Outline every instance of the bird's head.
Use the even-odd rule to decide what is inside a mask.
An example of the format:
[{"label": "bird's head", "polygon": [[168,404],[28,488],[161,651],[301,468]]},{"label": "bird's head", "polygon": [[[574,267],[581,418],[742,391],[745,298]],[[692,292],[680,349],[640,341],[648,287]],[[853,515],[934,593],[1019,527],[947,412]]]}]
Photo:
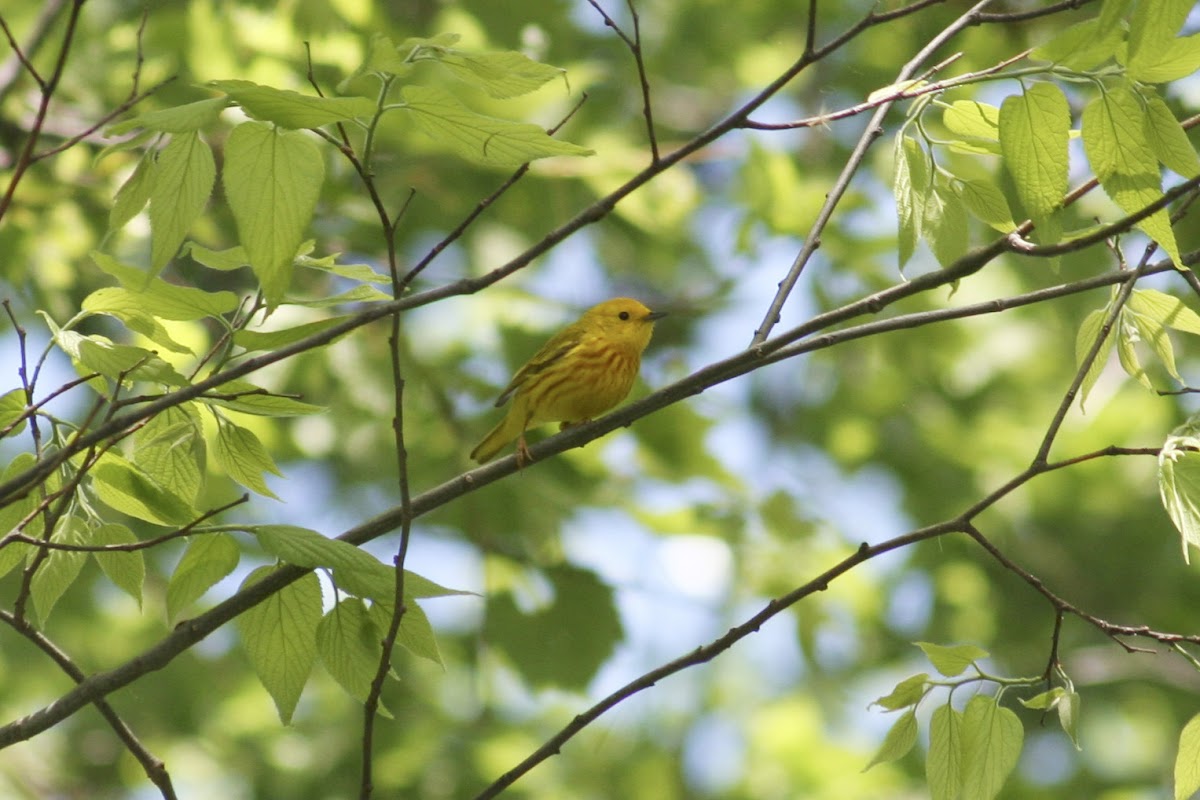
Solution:
[{"label": "bird's head", "polygon": [[650,341],[655,321],[666,315],[664,312],[653,312],[639,301],[629,298],[615,298],[594,306],[585,313],[581,321],[587,328],[602,332],[604,336],[614,342],[630,346],[640,353]]}]

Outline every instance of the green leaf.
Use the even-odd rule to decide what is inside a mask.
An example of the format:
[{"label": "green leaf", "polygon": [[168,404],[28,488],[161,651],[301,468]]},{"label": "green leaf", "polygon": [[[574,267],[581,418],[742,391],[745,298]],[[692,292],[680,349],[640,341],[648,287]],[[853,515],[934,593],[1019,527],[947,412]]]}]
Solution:
[{"label": "green leaf", "polygon": [[1180,734],[1178,751],[1174,768],[1175,800],[1188,800],[1200,787],[1200,713],[1190,719],[1185,725]]},{"label": "green leaf", "polygon": [[922,231],[940,265],[946,267],[952,264],[966,252],[968,247],[968,219],[965,207],[952,187],[939,180],[927,200],[922,225]]},{"label": "green leaf", "polygon": [[[36,571],[30,585],[30,594],[39,619],[44,625],[57,602],[69,586],[75,581],[87,559],[86,552],[53,549]],[[56,526],[50,541],[65,544],[88,544],[88,533],[86,523],[77,517],[63,517]]]},{"label": "green leaf", "polygon": [[354,595],[379,601],[391,601],[394,597],[395,570],[368,553],[346,542],[326,537],[315,531],[292,525],[263,525],[254,527],[254,532],[264,550],[282,560],[293,565],[310,569],[322,567],[333,570],[335,583],[339,589]]},{"label": "green leaf", "polygon": [[874,703],[890,711],[914,705],[924,696],[929,677],[927,673],[921,673],[907,678],[896,685],[892,692],[885,696],[878,698]]},{"label": "green leaf", "polygon": [[1176,368],[1172,342],[1167,334],[1166,328],[1161,322],[1126,308],[1123,315],[1126,325],[1132,324],[1137,332],[1138,339],[1150,346],[1169,374],[1177,380],[1183,381]]},{"label": "green leaf", "polygon": [[189,502],[157,483],[138,467],[111,451],[101,456],[98,462],[89,472],[92,484],[100,500],[113,509],[138,519],[164,526],[179,526],[191,523],[198,515]]},{"label": "green leaf", "polygon": [[[25,390],[17,387],[0,396],[0,432],[24,416],[26,408]],[[23,420],[4,436],[15,436],[21,433],[27,422]],[[0,529],[0,534],[4,533]]]},{"label": "green leaf", "polygon": [[1082,750],[1079,744],[1077,730],[1081,701],[1080,695],[1073,691],[1068,691],[1057,705],[1060,724],[1074,745],[1077,751]]},{"label": "green leaf", "polygon": [[424,132],[459,156],[486,165],[514,167],[539,158],[563,155],[581,156],[594,154],[593,150],[552,138],[541,128],[533,124],[513,122],[479,114],[467,108],[446,91],[435,87],[411,85],[402,89],[403,109],[412,115],[413,120]]},{"label": "green leaf", "polygon": [[296,416],[318,413],[325,411],[324,407],[306,403],[293,398],[270,394],[266,390],[244,381],[237,380],[226,383],[214,391],[200,397],[199,402],[253,415],[277,417]]},{"label": "green leaf", "polygon": [[1063,30],[1048,42],[1034,50],[1030,55],[1033,59],[1046,61],[1079,71],[1088,71],[1117,56],[1124,38],[1123,27],[1113,24],[1103,26],[1100,16],[1073,25]]},{"label": "green leaf", "polygon": [[139,128],[162,133],[181,134],[191,133],[215,124],[221,111],[228,105],[228,99],[224,97],[215,97],[183,105],[152,111],[117,123],[106,129],[109,136],[119,136]]},{"label": "green leaf", "polygon": [[889,730],[882,745],[864,769],[864,772],[877,764],[896,760],[907,754],[916,743],[918,728],[914,710],[909,710],[899,717]]},{"label": "green leaf", "polygon": [[1194,418],[1172,431],[1159,454],[1159,484],[1161,501],[1180,534],[1184,560],[1189,563],[1188,544],[1200,548],[1200,451],[1200,421]]},{"label": "green leaf", "polygon": [[194,132],[175,135],[156,159],[149,202],[149,217],[152,235],[151,256],[151,272],[157,274],[177,252],[193,222],[203,212],[215,182],[215,164],[211,148]]},{"label": "green leaf", "polygon": [[[1082,117],[1082,135],[1085,152],[1106,194],[1126,213],[1133,213],[1163,197],[1157,158],[1146,137],[1143,109],[1136,95],[1127,87],[1118,87],[1102,94],[1085,107]],[[1176,265],[1180,263],[1179,254],[1167,211],[1162,209],[1138,223],[1138,227],[1162,247]]]},{"label": "green leaf", "polygon": [[1193,178],[1200,173],[1200,159],[1181,125],[1163,99],[1156,94],[1144,95],[1146,113],[1143,119],[1146,139],[1156,158],[1169,169],[1184,178]]},{"label": "green leaf", "polygon": [[234,570],[240,558],[240,553],[236,540],[223,532],[192,536],[182,558],[172,574],[168,586],[166,600],[168,619],[173,622],[183,610],[199,598],[211,587]]},{"label": "green leaf", "polygon": [[217,464],[231,479],[264,496],[279,499],[268,487],[263,476],[264,471],[282,476],[269,453],[255,434],[250,430],[226,419],[220,419],[212,453]]},{"label": "green leaf", "polygon": [[1023,742],[1023,728],[1015,713],[998,705],[994,698],[976,694],[968,703],[963,716],[963,800],[991,800],[998,794],[1018,760]]},{"label": "green leaf", "polygon": [[926,763],[926,776],[930,788],[932,800],[955,800],[959,798],[963,782],[964,741],[963,736],[963,714],[947,703],[933,711],[930,724],[930,746]]},{"label": "green leaf", "polygon": [[311,218],[324,178],[323,154],[304,132],[274,129],[261,122],[247,122],[236,127],[226,143],[223,179],[227,197],[237,225],[240,239],[270,307],[278,305],[291,280],[291,265]]},{"label": "green leaf", "polygon": [[149,276],[141,270],[127,265],[104,253],[93,251],[90,256],[99,268],[119,281],[128,294],[121,295],[100,294],[100,298],[125,298],[105,300],[107,310],[126,308],[150,314],[164,319],[184,321],[219,316],[235,309],[238,303],[237,295],[228,291],[211,292],[195,288],[169,283],[158,278]]},{"label": "green leaf", "polygon": [[153,156],[147,153],[139,161],[133,172],[117,191],[109,216],[109,231],[119,230],[143,209],[149,200],[153,190],[155,174]]},{"label": "green leaf", "polygon": [[407,38],[399,45],[394,48],[401,57],[408,58],[419,55],[421,51],[428,50],[440,51],[451,47],[459,42],[462,37],[459,33],[446,32],[430,37],[413,37]]},{"label": "green leaf", "polygon": [[307,255],[299,255],[294,263],[298,267],[305,267],[361,282],[385,284],[391,281],[390,277],[374,270],[369,264],[337,264],[336,259],[339,254],[333,254],[320,258],[313,258]]},{"label": "green leaf", "polygon": [[60,330],[54,337],[56,342],[77,364],[81,374],[95,372],[114,379],[151,381],[176,386],[187,386],[187,380],[153,352],[139,347],[114,343],[100,335],[84,336],[74,331]]},{"label": "green leaf", "polygon": [[[261,525],[253,529],[265,551],[288,563],[310,569],[321,567],[331,569],[338,589],[354,595],[383,603],[390,603],[395,597],[395,570],[368,553],[344,541],[329,538],[309,529],[288,525]],[[405,570],[405,599],[472,594],[441,586],[415,573]]]},{"label": "green leaf", "polygon": [[[443,663],[432,627],[423,609],[413,600],[407,599],[405,605],[406,609],[397,637],[397,645],[402,646],[413,655],[427,659],[442,666]],[[378,602],[371,606],[370,612],[377,626],[382,630],[387,630],[394,606],[387,602]],[[407,581],[406,577],[406,596],[407,594]]]},{"label": "green leaf", "polygon": [[613,603],[613,590],[591,571],[564,565],[543,570],[553,590],[553,599],[541,608],[527,612],[519,608],[510,593],[489,595],[483,637],[505,655],[527,681],[535,687],[558,686],[568,689],[583,690],[614,650],[623,635],[620,619]]},{"label": "green leaf", "polygon": [[1200,68],[1200,33],[1187,37],[1173,39],[1158,51],[1151,51],[1143,57],[1135,59],[1130,64],[1129,75],[1132,79],[1150,84],[1167,83],[1190,76]]},{"label": "green leaf", "polygon": [[1082,115],[1082,139],[1090,163],[1101,183],[1118,172],[1133,173],[1145,172],[1157,174],[1157,161],[1150,149],[1142,128],[1142,110],[1135,94],[1128,87],[1116,87],[1099,95],[1086,106]]},{"label": "green leaf", "polygon": [[953,677],[959,675],[975,662],[988,657],[989,653],[981,648],[968,644],[949,646],[940,645],[926,642],[916,642],[939,673],[947,677]]},{"label": "green leaf", "polygon": [[[94,552],[93,556],[103,572],[114,584],[135,599],[140,610],[142,604],[142,592],[145,576],[145,566],[143,554],[140,550],[120,552]],[[90,545],[124,545],[137,543],[138,539],[129,528],[121,524],[109,523],[101,526],[92,533]]]},{"label": "green leaf", "polygon": [[136,435],[136,447],[132,459],[151,479],[188,502],[195,502],[203,486],[206,473],[206,446],[201,422],[194,403],[186,403],[169,409],[152,417]]},{"label": "green leaf", "polygon": [[[322,595],[319,581],[315,574],[308,573],[237,617],[237,627],[246,653],[261,682],[273,699],[282,722],[289,725],[294,711],[317,656],[317,630],[322,614]],[[243,589],[257,582],[273,572],[275,567],[263,567],[252,572],[242,584]]]},{"label": "green leaf", "polygon": [[92,160],[93,165],[97,165],[107,157],[117,153],[136,151],[144,157],[148,143],[157,138],[159,133],[149,130],[143,130],[137,134],[126,139],[105,146],[98,152]]},{"label": "green leaf", "polygon": [[406,40],[402,46],[397,46],[389,37],[377,33],[372,36],[369,50],[363,69],[374,72],[396,75],[404,75],[412,69],[411,64],[408,60],[415,48],[421,44],[442,41],[446,47],[462,38],[457,34],[445,34],[429,39],[411,38]]},{"label": "green leaf", "polygon": [[1148,389],[1153,389],[1153,384],[1148,374],[1142,365],[1136,349],[1137,335],[1137,327],[1132,323],[1131,316],[1127,311],[1123,310],[1119,316],[1117,328],[1119,332],[1116,343],[1117,348],[1118,360],[1124,371]]},{"label": "green leaf", "polygon": [[[149,314],[162,319],[181,321],[187,321],[219,316],[233,310],[237,305],[237,296],[227,291],[210,292],[195,288],[171,284],[156,278],[141,288],[133,290],[126,287],[106,287],[95,291],[84,300],[83,309],[95,313],[111,313],[117,315]],[[106,258],[99,254],[93,254],[98,263]]]},{"label": "green leaf", "polygon": [[366,285],[361,285],[340,294],[333,296],[314,299],[304,299],[288,298],[286,304],[311,308],[328,308],[353,303],[390,301],[392,297],[372,286]]},{"label": "green leaf", "polygon": [[1000,109],[992,105],[976,101],[966,101],[960,100],[953,102],[943,110],[942,121],[946,128],[952,133],[963,138],[968,143],[986,146],[990,152],[999,153],[1000,123]]},{"label": "green leaf", "polygon": [[1027,708],[1037,710],[1047,710],[1056,708],[1058,704],[1066,694],[1066,690],[1061,687],[1055,687],[1047,691],[1040,693],[1029,699],[1020,699],[1021,704]]},{"label": "green leaf", "polygon": [[901,270],[912,256],[920,236],[923,212],[930,189],[930,169],[928,157],[918,141],[911,137],[900,135],[896,140],[894,152],[894,194],[898,214],[899,234],[898,238],[899,266]]},{"label": "green leaf", "polygon": [[406,570],[404,593],[405,597],[419,598],[428,598],[452,596],[473,596],[477,593],[468,591],[447,588],[416,573]]},{"label": "green leaf", "polygon": [[[1096,338],[1100,333],[1109,311],[1105,308],[1092,311],[1084,318],[1076,338],[1076,365],[1081,366],[1085,357],[1090,350]],[[1105,340],[1089,368],[1080,388],[1080,405],[1082,411],[1088,395],[1106,366],[1113,347],[1114,337],[1110,335]]]},{"label": "green leaf", "polygon": [[1138,333],[1138,341],[1147,343],[1171,376],[1177,380],[1183,380],[1175,367],[1175,349],[1171,344],[1171,339],[1166,333],[1166,327],[1157,320],[1135,312],[1127,307],[1122,315],[1124,325],[1133,325],[1133,329]]},{"label": "green leaf", "polygon": [[[17,525],[36,507],[37,501],[32,493],[23,498],[0,505],[0,538],[16,531]],[[25,560],[25,555],[33,553],[33,546],[23,543],[10,543],[0,549],[0,576],[6,575],[14,567]],[[32,453],[19,453],[0,474],[0,482],[6,482],[36,465],[37,460]],[[42,515],[37,515],[25,526],[24,534],[36,538],[41,537],[44,527]],[[57,480],[52,480],[46,488],[50,491],[55,491]]]},{"label": "green leaf", "polygon": [[375,112],[375,104],[364,97],[319,97],[261,85],[245,80],[214,80],[207,84],[226,93],[254,119],[274,123],[284,128],[295,129],[315,128],[332,123],[371,117]]},{"label": "green leaf", "polygon": [[118,319],[130,330],[141,334],[156,344],[160,345],[173,352],[189,355],[194,355],[193,351],[173,338],[159,319],[130,305],[126,298],[116,295],[105,296],[107,292],[124,292],[124,289],[100,289],[84,299],[83,310],[89,314],[104,314]]},{"label": "green leaf", "polygon": [[966,209],[979,220],[998,231],[1007,233],[1016,229],[1008,203],[1003,193],[997,185],[989,181],[972,179],[961,181],[959,196]]},{"label": "green leaf", "polygon": [[1169,42],[1181,28],[1194,4],[1191,0],[1152,0],[1152,2],[1139,2],[1135,7],[1130,23],[1130,52],[1131,62],[1142,51],[1152,51],[1160,48]]},{"label": "green leaf", "polygon": [[1130,75],[1136,79],[1145,81],[1145,73],[1158,63],[1164,52],[1170,50],[1176,35],[1185,22],[1194,4],[1192,0],[1154,0],[1150,2],[1140,2],[1136,5],[1130,22],[1129,37],[1129,59],[1127,64]]},{"label": "green leaf", "polygon": [[999,137],[1005,165],[1014,181],[1017,194],[1026,211],[1036,223],[1059,207],[1067,188],[1070,111],[1066,98],[1058,87],[1052,83],[1038,82],[1027,88],[1023,94],[1007,97],[1001,106],[999,118]]},{"label": "green leaf", "polygon": [[322,617],[316,632],[316,644],[322,663],[333,678],[351,697],[361,703],[366,702],[380,659],[383,633],[372,620],[363,601],[357,598],[345,598]]},{"label": "green leaf", "polygon": [[1099,16],[1100,25],[1102,29],[1107,29],[1115,27],[1125,28],[1122,22],[1133,0],[1103,0]]},{"label": "green leaf", "polygon": [[[171,298],[167,292],[131,291],[122,287],[105,287],[95,291],[86,297],[82,304],[83,310],[92,313],[108,313],[123,319],[139,315],[152,315],[162,319],[185,320],[199,319],[210,315],[196,306],[186,303],[182,295],[178,298]],[[208,292],[179,286],[175,289],[188,290],[197,297],[210,296]],[[232,296],[228,291],[220,294]]]},{"label": "green leaf", "polygon": [[555,78],[565,75],[565,70],[535,61],[518,52],[510,51],[479,54],[470,54],[451,49],[446,49],[437,54],[438,61],[460,80],[487,93],[491,97],[501,99],[514,97],[530,93]]},{"label": "green leaf", "polygon": [[208,268],[221,271],[229,271],[249,266],[249,260],[244,247],[238,246],[217,251],[206,248],[194,242],[190,242],[185,245],[185,250],[194,261]]},{"label": "green leaf", "polygon": [[307,337],[336,326],[346,321],[349,316],[341,316],[316,321],[276,331],[260,331],[242,330],[235,333],[233,337],[234,343],[248,351],[262,351],[276,349],[296,342]]},{"label": "green leaf", "polygon": [[1132,292],[1127,302],[1128,308],[1171,328],[1193,334],[1200,334],[1200,315],[1186,305],[1178,298],[1160,291],[1149,289],[1137,289]]}]

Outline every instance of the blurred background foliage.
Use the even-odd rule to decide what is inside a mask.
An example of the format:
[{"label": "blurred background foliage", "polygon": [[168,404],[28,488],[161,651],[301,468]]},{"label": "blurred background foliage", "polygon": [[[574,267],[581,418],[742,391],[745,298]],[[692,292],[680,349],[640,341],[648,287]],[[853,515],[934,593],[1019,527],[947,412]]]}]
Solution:
[{"label": "blurred background foliage", "polygon": [[[594,700],[647,670],[707,642],[855,549],[957,513],[1028,465],[1073,374],[1076,328],[1108,295],[1100,290],[1022,309],[859,340],[753,373],[474,493],[417,521],[408,566],[433,580],[480,595],[427,601],[445,664],[405,658],[383,699],[396,719],[379,721],[375,784],[379,797],[467,798],[513,766]],[[911,641],[974,642],[994,653],[994,672],[1036,676],[1047,662],[1054,610],[966,538],[948,537],[897,552],[857,568],[712,663],[676,676],[618,706],[504,795],[533,798],[865,798],[926,796],[920,753],[861,773],[892,719],[867,705],[905,675],[929,669]],[[550,331],[601,298],[630,293],[665,311],[634,396],[745,347],[865,121],[858,117],[808,131],[730,134],[622,202],[613,214],[488,291],[423,307],[403,317],[407,441],[415,492],[462,473],[472,444],[492,423],[495,392]],[[418,290],[491,270],[648,163],[640,90],[631,55],[586,2],[193,0],[149,5],[141,44],[143,88],[174,75],[139,111],[203,99],[207,80],[240,78],[307,93],[306,46],[315,79],[327,93],[359,65],[368,38],[461,34],[463,50],[516,49],[566,70],[567,80],[503,104],[447,83],[473,109],[552,127],[588,96],[560,135],[597,151],[595,157],[542,161],[419,278]],[[110,698],[152,752],[166,761],[182,797],[339,798],[357,794],[362,710],[323,673],[313,674],[291,727],[282,727],[229,630]],[[1200,585],[1158,500],[1153,458],[1102,459],[1037,478],[980,518],[982,532],[1061,595],[1101,618],[1192,633]],[[386,329],[381,323],[256,376],[329,411],[289,422],[249,420],[286,475],[270,484],[283,502],[260,498],[231,513],[241,520],[301,523],[331,535],[397,503]],[[1162,798],[1180,725],[1200,708],[1200,674],[1172,654],[1132,654],[1068,617],[1061,656],[1083,699],[1079,752],[1036,712],[1018,709],[1029,738],[1019,767],[1002,798]],[[130,152],[95,158],[110,141],[100,135],[31,169],[0,229],[0,284],[38,351],[49,337],[35,310],[65,321],[87,293],[110,282],[87,257],[96,248],[145,264],[149,247],[144,217],[105,239],[111,198],[136,161]],[[804,3],[637,2],[660,142],[668,151],[746,100],[800,55],[804,40]],[[784,327],[898,280],[888,127],[843,201],[783,318]],[[0,794],[11,797],[145,798],[154,795],[139,768],[92,710],[0,754]],[[383,126],[376,179],[393,211],[414,193],[398,236],[404,263],[413,264],[506,176],[464,163],[398,123]],[[183,545],[155,549],[142,609],[88,565],[45,628],[89,672],[122,663],[168,631],[163,592]],[[893,80],[898,67],[967,6],[948,1],[868,32],[800,77],[756,116],[774,122],[852,105]],[[137,61],[142,2],[89,0],[42,146],[52,145],[124,102]],[[1054,455],[1064,457],[1110,445],[1155,446],[1195,405],[1189,397],[1155,397],[1115,370],[1102,379],[1083,414],[1073,407]],[[318,251],[383,267],[378,222],[352,170],[326,147],[329,175],[312,228]],[[974,302],[1092,275],[1113,266],[1111,253],[1096,248],[1065,258],[1057,274],[1035,259],[1002,258],[960,286],[907,300],[906,312]],[[962,50],[954,71],[984,69],[1093,14],[1094,6],[1014,24],[970,27],[933,60]],[[0,631],[0,712],[12,720],[61,695],[69,683],[22,639]],[[37,91],[5,48],[0,84],[0,169],[10,169],[36,107]],[[818,43],[893,2],[821,2]],[[246,292],[246,275],[208,271],[182,258],[166,270],[169,281]],[[217,250],[237,244],[232,216],[215,200],[192,238]],[[8,3],[3,15],[19,43],[60,3]],[[223,598],[264,556],[248,541],[240,569],[201,602]],[[3,387],[18,386],[16,336],[0,333]],[[229,502],[242,490],[214,473],[199,507]],[[1182,81],[1169,99],[1180,117],[1200,106],[1197,83]],[[47,70],[62,33],[59,13],[32,60]],[[216,334],[198,323],[177,323],[172,335],[202,345]],[[63,417],[80,412],[88,400],[77,390],[52,406]],[[1184,378],[1200,369],[1194,342],[1179,343]],[[311,277],[293,289],[316,297],[342,288]],[[325,312],[283,308],[279,323],[304,322]],[[1091,197],[1071,210],[1081,226],[1099,212]],[[937,268],[923,246],[906,274]],[[70,378],[69,365],[52,359],[47,368],[60,384]],[[1014,12],[1044,4],[1011,0],[989,10]],[[1014,86],[985,85],[982,98],[995,102]],[[604,0],[606,11],[628,27],[627,8]],[[1179,234],[1183,251],[1197,247],[1195,226]],[[13,596],[19,575],[0,580],[0,596]],[[369,547],[388,560],[394,536]],[[3,442],[5,465],[26,443]]]}]

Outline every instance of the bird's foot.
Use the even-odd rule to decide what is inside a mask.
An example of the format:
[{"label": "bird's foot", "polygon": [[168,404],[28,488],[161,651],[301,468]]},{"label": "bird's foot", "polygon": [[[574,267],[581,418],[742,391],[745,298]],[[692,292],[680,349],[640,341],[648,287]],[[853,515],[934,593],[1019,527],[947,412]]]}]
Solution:
[{"label": "bird's foot", "polygon": [[522,469],[534,460],[528,448],[524,435],[521,435],[518,439],[515,451],[518,469]]}]

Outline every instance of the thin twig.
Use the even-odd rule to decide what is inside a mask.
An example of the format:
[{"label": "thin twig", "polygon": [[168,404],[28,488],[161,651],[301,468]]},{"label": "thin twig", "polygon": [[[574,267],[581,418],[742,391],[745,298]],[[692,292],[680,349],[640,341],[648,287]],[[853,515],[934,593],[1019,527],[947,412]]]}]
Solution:
[{"label": "thin twig", "polygon": [[[173,787],[170,776],[163,761],[152,754],[142,743],[106,700],[102,698],[95,698],[93,704],[126,747],[142,766],[146,775],[159,789],[164,800],[176,800],[177,796]],[[78,684],[83,682],[87,676],[68,655],[25,620],[0,609],[0,619],[48,655],[62,671]]]},{"label": "thin twig", "polygon": [[[743,127],[748,129],[768,131],[776,131],[825,126],[832,122],[856,116],[883,105],[943,92],[997,73],[1028,56],[1031,51],[1027,50],[982,70],[931,83],[915,82],[893,92],[832,112],[783,123],[769,123],[747,120]],[[943,62],[929,69],[927,73],[935,73],[962,54],[955,54]]]},{"label": "thin twig", "polygon": [[24,175],[32,163],[32,157],[47,117],[50,103],[65,70],[67,58],[71,48],[80,14],[85,0],[73,0],[66,24],[59,52],[49,78],[38,81],[41,91],[41,98],[34,116],[33,122],[24,146],[14,163],[7,188],[0,198],[0,221],[4,218],[15,194],[16,189]]},{"label": "thin twig", "polygon": [[0,539],[0,549],[12,543],[24,543],[45,549],[72,552],[99,553],[128,553],[152,548],[166,542],[191,535],[200,524],[224,512],[249,501],[249,495],[245,493],[238,498],[223,505],[207,511],[185,526],[169,533],[145,540],[122,544],[86,545],[47,541],[16,532],[8,534]]},{"label": "thin twig", "polygon": [[804,53],[810,55],[814,52],[815,47],[818,11],[818,0],[809,0],[809,11],[806,24]]},{"label": "thin twig", "polygon": [[1131,638],[1144,638],[1163,644],[1186,643],[1200,645],[1200,635],[1159,631],[1144,625],[1131,626],[1112,623],[1082,610],[1048,589],[1040,578],[1023,568],[1007,556],[985,536],[973,526],[967,526],[965,532],[1006,569],[1018,576],[1036,590],[1059,612],[1063,612],[1079,618],[1110,638],[1128,652],[1154,653],[1153,650],[1132,645],[1124,639]]},{"label": "thin twig", "polygon": [[[389,351],[393,385],[393,414],[392,425],[397,464],[397,481],[401,508],[400,541],[393,561],[394,567],[393,604],[388,626],[381,644],[378,663],[364,704],[360,778],[360,800],[369,800],[373,792],[373,763],[375,726],[383,687],[391,671],[391,657],[407,607],[404,600],[405,565],[410,539],[412,515],[408,454],[404,432],[404,393],[406,384],[400,359],[401,341],[401,315],[399,311],[390,318]],[[387,261],[394,298],[401,296],[405,284],[400,275],[395,238],[397,227],[415,193],[414,189],[394,217],[382,216],[380,222],[387,249]],[[369,193],[375,194],[376,190],[371,176],[365,175]]]},{"label": "thin twig", "polygon": [[31,61],[46,40],[47,36],[66,4],[65,0],[48,0],[43,5],[29,32],[29,42],[23,49],[17,42],[3,15],[0,15],[0,26],[13,52],[11,57],[0,69],[0,104],[4,100],[15,85],[23,68],[39,87],[43,87],[45,82]]},{"label": "thin twig", "polygon": [[[830,190],[788,272],[778,284],[778,288],[750,342],[750,348],[757,347],[768,339],[772,330],[781,319],[782,309],[807,264],[820,245],[823,232],[850,183],[862,164],[870,147],[883,133],[882,122],[894,101],[884,101],[875,109],[842,169]],[[922,64],[947,41],[968,25],[971,19],[995,0],[980,0],[968,11],[945,28],[901,68],[894,82],[897,83],[911,78]]]},{"label": "thin twig", "polygon": [[603,8],[597,0],[588,0],[589,4],[600,14],[606,26],[612,29],[630,51],[634,58],[642,95],[643,112],[651,154],[651,165],[656,164],[661,159],[653,118],[651,95],[648,76],[644,61],[639,15],[633,0],[626,0],[626,4],[631,16],[633,35],[627,34]]},{"label": "thin twig", "polygon": [[[476,204],[474,208],[447,234],[432,247],[404,276],[399,285],[399,291],[393,296],[398,297],[410,286],[417,276],[451,244],[460,238],[479,216],[493,204],[526,174],[530,168],[530,164],[526,163],[517,168],[503,183]],[[586,92],[571,110],[554,126],[546,131],[552,136],[573,117],[588,99]]]}]

